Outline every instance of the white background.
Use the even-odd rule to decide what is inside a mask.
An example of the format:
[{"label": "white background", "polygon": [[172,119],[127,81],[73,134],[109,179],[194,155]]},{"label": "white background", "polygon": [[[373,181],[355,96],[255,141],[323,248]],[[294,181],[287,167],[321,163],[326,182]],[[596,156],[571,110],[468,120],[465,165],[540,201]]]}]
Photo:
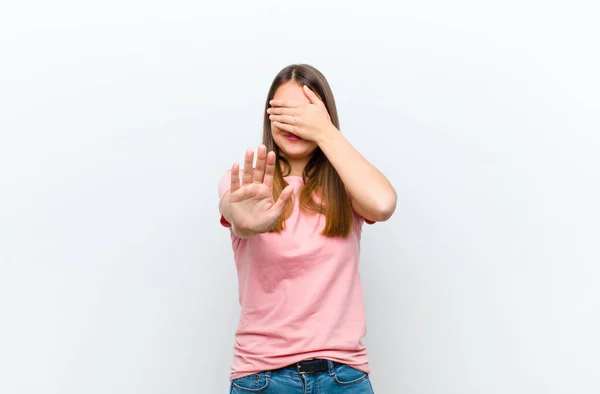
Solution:
[{"label": "white background", "polygon": [[0,392],[4,394],[125,394],[142,393],[215,394],[227,392],[229,365],[238,313],[236,277],[228,233],[218,225],[217,185],[222,173],[249,148],[260,144],[263,106],[270,83],[280,69],[296,61],[312,64],[326,75],[336,96],[343,134],[391,179],[399,194],[398,209],[391,221],[364,228],[361,267],[368,319],[367,337],[374,389],[379,394],[600,393],[599,201],[600,91],[597,11],[590,1],[370,1],[229,1],[225,2],[112,0],[96,2],[58,0],[2,2],[0,13]]}]

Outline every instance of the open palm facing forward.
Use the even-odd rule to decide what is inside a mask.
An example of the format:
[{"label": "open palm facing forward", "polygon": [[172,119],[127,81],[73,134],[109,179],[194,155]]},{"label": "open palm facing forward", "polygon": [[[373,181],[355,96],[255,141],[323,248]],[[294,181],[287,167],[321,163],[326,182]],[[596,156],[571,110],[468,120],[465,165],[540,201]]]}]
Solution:
[{"label": "open palm facing forward", "polygon": [[240,175],[239,164],[234,163],[232,167],[230,195],[229,201],[232,223],[236,230],[242,234],[258,234],[270,231],[277,221],[283,214],[286,204],[293,192],[293,187],[289,185],[284,189],[275,203],[273,196],[273,180],[275,169],[275,153],[272,151],[267,154],[265,145],[261,145],[258,149],[256,167],[253,168],[254,150],[246,151],[243,173],[243,181],[240,185]]}]

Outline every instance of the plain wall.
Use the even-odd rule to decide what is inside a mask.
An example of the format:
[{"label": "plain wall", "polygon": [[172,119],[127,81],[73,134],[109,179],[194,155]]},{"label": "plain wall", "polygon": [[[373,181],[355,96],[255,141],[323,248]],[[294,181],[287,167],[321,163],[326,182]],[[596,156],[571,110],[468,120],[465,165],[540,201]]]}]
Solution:
[{"label": "plain wall", "polygon": [[296,62],[313,64],[327,76],[336,97],[343,133],[358,150],[388,176],[398,191],[398,209],[392,220],[364,228],[361,265],[369,332],[365,339],[373,369],[371,377],[377,394],[599,393],[600,272],[599,77],[598,26],[592,2],[503,1],[331,2],[231,1],[225,2],[112,0],[94,3],[59,0],[3,3],[0,15],[0,392],[4,394],[193,394],[226,393],[238,313],[236,276],[228,232],[219,226],[217,185],[222,173],[260,143],[263,107],[269,85],[279,69]]}]

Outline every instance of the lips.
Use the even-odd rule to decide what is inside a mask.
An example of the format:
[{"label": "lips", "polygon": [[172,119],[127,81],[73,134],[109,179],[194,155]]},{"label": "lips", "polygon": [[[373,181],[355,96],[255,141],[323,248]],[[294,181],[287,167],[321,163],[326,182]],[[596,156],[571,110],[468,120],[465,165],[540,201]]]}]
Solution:
[{"label": "lips", "polygon": [[296,141],[300,141],[303,139],[291,133],[285,133],[284,136],[287,140],[294,142]]}]

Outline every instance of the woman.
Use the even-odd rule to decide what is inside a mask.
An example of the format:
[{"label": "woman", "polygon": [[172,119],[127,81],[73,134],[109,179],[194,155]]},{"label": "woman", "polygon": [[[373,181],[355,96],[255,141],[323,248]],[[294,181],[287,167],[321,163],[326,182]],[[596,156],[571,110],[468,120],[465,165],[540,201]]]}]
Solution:
[{"label": "woman", "polygon": [[397,197],[389,180],[356,151],[341,134],[333,95],[326,79],[319,71],[308,65],[292,65],[280,71],[269,90],[264,120],[263,144],[258,148],[256,165],[253,169],[254,150],[247,150],[242,173],[236,162],[223,178],[219,185],[221,223],[230,230],[239,283],[239,299],[242,309],[238,328],[236,332],[231,377],[231,393],[301,394],[316,393],[373,393],[366,348],[360,339],[367,333],[358,265],[360,238],[363,222],[371,223],[385,221],[394,213]]}]

